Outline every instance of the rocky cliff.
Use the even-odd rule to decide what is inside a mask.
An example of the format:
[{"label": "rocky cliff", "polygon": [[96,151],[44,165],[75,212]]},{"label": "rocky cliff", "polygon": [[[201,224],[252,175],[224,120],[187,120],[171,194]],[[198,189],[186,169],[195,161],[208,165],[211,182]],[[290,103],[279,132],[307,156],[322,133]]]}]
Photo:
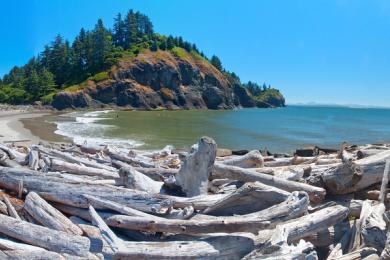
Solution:
[{"label": "rocky cliff", "polygon": [[177,109],[205,108],[214,109],[229,109],[237,107],[258,107],[284,106],[284,99],[282,95],[268,103],[266,99],[260,101],[250,95],[248,91],[238,83],[234,83],[202,57],[194,53],[189,53],[182,49],[175,51],[145,51],[134,57],[123,58],[109,70],[108,77],[103,80],[89,80],[79,86],[62,91],[54,95],[52,105],[58,109],[92,107],[115,106],[126,108],[147,109],[156,109],[160,108]]}]

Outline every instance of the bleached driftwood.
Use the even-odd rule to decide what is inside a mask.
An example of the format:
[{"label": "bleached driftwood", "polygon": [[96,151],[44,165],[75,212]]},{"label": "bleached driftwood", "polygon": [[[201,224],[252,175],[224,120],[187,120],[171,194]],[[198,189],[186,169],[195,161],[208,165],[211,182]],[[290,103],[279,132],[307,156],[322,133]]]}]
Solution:
[{"label": "bleached driftwood", "polygon": [[109,146],[105,146],[107,147],[103,151],[113,159],[121,161],[127,163],[132,166],[136,167],[138,166],[146,168],[154,168],[157,166],[153,163],[148,162],[150,161],[134,158],[122,153],[113,147]]},{"label": "bleached driftwood", "polygon": [[110,171],[116,171],[113,167],[90,160],[89,160],[85,158],[75,156],[68,153],[52,149],[41,146],[32,146],[32,148],[38,149],[40,152],[50,156],[56,157],[64,160],[71,163],[76,163],[81,164],[86,166],[100,169],[104,169]]},{"label": "bleached driftwood", "polygon": [[0,165],[7,167],[15,167],[13,168],[21,167],[21,165],[15,161],[11,159],[8,157],[7,153],[0,149]]},{"label": "bleached driftwood", "polygon": [[6,215],[8,215],[7,205],[2,201],[0,201],[0,213]]},{"label": "bleached driftwood", "polygon": [[253,237],[242,234],[217,234],[215,235],[197,239],[193,241],[152,242],[125,242],[125,249],[116,253],[113,259],[156,259],[195,259],[206,260],[221,259],[232,260],[239,259],[254,249],[254,244]]},{"label": "bleached driftwood", "polygon": [[263,166],[263,157],[259,151],[257,150],[253,150],[246,154],[245,155],[236,157],[231,159],[223,160],[222,163],[228,165],[236,166],[244,168],[254,168]]},{"label": "bleached driftwood", "polygon": [[291,193],[278,189],[271,186],[265,185],[259,182],[255,182],[253,183],[246,183],[241,187],[231,194],[223,198],[204,210],[202,214],[222,215],[245,214],[265,209],[273,205],[278,204],[286,200]]},{"label": "bleached driftwood", "polygon": [[299,180],[304,176],[310,174],[311,170],[311,166],[309,165],[288,165],[290,166],[269,167],[255,168],[256,172],[272,175],[283,179],[292,180],[294,181]]},{"label": "bleached driftwood", "polygon": [[19,215],[10,201],[7,196],[3,195],[3,197],[2,198],[5,203],[7,207],[9,216],[10,216],[19,220],[21,220],[20,216]]},{"label": "bleached driftwood", "polygon": [[50,162],[50,169],[53,171],[62,171],[67,172],[73,174],[82,175],[93,176],[105,179],[112,179],[119,178],[119,174],[118,173],[113,171],[109,171],[105,169],[101,169],[94,167],[90,167],[73,163],[69,163],[58,159],[51,159]]},{"label": "bleached driftwood", "polygon": [[3,215],[0,215],[0,233],[1,233],[29,244],[47,249],[47,250],[59,253],[67,253],[71,255],[82,256],[87,256],[89,251],[90,243],[88,238],[80,236],[68,234],[67,232],[53,230],[48,228],[29,223],[25,221],[20,220]]},{"label": "bleached driftwood", "polygon": [[196,149],[192,153],[187,156],[182,164],[180,169],[176,176],[176,184],[181,187],[183,191],[190,197],[196,196],[198,195],[207,194],[208,182],[209,177],[216,157],[217,146],[214,140],[208,137],[202,137],[199,141]]},{"label": "bleached driftwood", "polygon": [[137,190],[145,191],[151,193],[159,193],[163,184],[163,182],[154,181],[154,180],[143,174],[137,171],[132,167],[130,166],[126,166],[128,167],[122,167],[119,171],[120,180],[120,184],[125,186],[125,187]]},{"label": "bleached driftwood", "polygon": [[131,216],[143,217],[155,219],[161,219],[160,217],[145,213],[144,212],[133,209],[125,205],[121,204],[111,201],[99,198],[94,196],[88,195],[84,195],[92,206],[95,207],[102,209],[108,209],[116,211],[122,214],[128,215]]},{"label": "bleached driftwood", "polygon": [[187,220],[158,219],[158,220],[139,217],[134,217],[122,215],[114,215],[105,221],[110,225],[132,230],[138,230],[152,232],[166,232],[180,234],[218,233],[219,232],[252,232],[257,233],[260,229],[272,227],[281,222],[301,215],[307,210],[308,202],[308,197],[306,193],[293,193],[286,201],[265,210],[249,214],[239,216],[217,217],[209,217],[205,219],[200,218]]},{"label": "bleached driftwood", "polygon": [[39,168],[39,162],[40,158],[39,157],[39,153],[38,151],[34,149],[30,149],[30,151],[28,155],[28,164],[30,169],[34,170],[38,170]]},{"label": "bleached driftwood", "polygon": [[[26,169],[16,168],[8,168],[0,167],[0,187],[16,191],[18,190],[18,182],[24,179],[24,186],[27,190],[36,192],[46,200],[83,208],[88,208],[88,202],[84,194],[104,197],[110,200],[129,205],[133,208],[147,212],[163,213],[171,206],[173,197],[156,194],[149,194],[145,192],[121,188],[108,185],[91,184],[87,185],[72,181],[68,181],[54,175],[47,174],[43,175],[42,173]],[[180,202],[185,204],[187,198],[178,198]]]},{"label": "bleached driftwood", "polygon": [[30,192],[26,197],[24,205],[24,209],[37,221],[43,225],[47,227],[52,229],[66,232],[71,234],[80,235],[83,233],[80,228],[75,225],[65,216],[59,211],[49,204],[38,195],[34,192]]},{"label": "bleached driftwood", "polygon": [[258,181],[265,184],[284,190],[289,191],[303,191],[307,192],[309,196],[311,201],[316,202],[320,202],[324,197],[326,193],[325,189],[309,185],[308,184],[291,181],[275,177],[266,174],[262,174],[250,169],[245,169],[233,166],[223,165],[224,164],[215,163],[213,169],[213,173],[211,178],[225,178],[247,182],[254,182]]},{"label": "bleached driftwood", "polygon": [[89,212],[91,216],[92,222],[94,224],[99,228],[101,233],[103,237],[107,242],[113,250],[114,252],[125,249],[124,244],[122,240],[116,236],[116,235],[107,225],[104,221],[98,214],[92,206],[89,206]]},{"label": "bleached driftwood", "polygon": [[385,151],[366,158],[349,163],[345,163],[339,166],[332,167],[326,170],[322,175],[322,179],[328,191],[334,194],[343,194],[355,192],[366,188],[374,184],[381,182],[384,170],[386,160],[390,158],[390,151]]}]

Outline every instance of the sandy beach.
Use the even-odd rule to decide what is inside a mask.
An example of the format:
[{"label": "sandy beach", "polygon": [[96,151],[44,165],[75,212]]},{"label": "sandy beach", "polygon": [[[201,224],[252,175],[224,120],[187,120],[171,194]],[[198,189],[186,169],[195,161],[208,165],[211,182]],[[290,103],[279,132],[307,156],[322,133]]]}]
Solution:
[{"label": "sandy beach", "polygon": [[31,112],[33,111],[13,110],[8,111],[0,111],[0,142],[14,142],[33,143],[37,143],[42,139],[33,134],[29,129],[25,128],[23,122],[20,120],[25,119],[30,119],[39,118],[46,115],[50,115],[50,112],[43,111]]}]

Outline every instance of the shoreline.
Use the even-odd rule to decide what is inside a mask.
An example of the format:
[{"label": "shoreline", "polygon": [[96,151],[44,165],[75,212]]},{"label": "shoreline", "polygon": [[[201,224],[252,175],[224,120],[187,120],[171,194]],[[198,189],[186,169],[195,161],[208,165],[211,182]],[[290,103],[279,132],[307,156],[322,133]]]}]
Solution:
[{"label": "shoreline", "polygon": [[36,143],[43,139],[33,134],[29,129],[25,127],[22,121],[24,119],[33,119],[45,116],[51,113],[47,111],[33,111],[11,110],[6,111],[0,111],[0,127],[1,131],[0,136],[0,142],[6,142],[13,143],[11,142],[26,143]]}]

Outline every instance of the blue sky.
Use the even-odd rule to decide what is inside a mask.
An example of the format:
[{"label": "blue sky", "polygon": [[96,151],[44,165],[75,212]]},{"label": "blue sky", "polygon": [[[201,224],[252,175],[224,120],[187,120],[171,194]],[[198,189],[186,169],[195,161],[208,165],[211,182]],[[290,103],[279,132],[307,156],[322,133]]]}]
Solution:
[{"label": "blue sky", "polygon": [[4,74],[14,65],[23,65],[31,56],[40,52],[45,44],[51,41],[57,33],[61,33],[64,37],[72,40],[82,26],[91,30],[98,18],[102,18],[106,25],[111,27],[114,16],[119,12],[125,12],[131,8],[145,13],[152,19],[156,31],[162,34],[170,34],[183,37],[187,40],[194,43],[209,56],[215,54],[219,56],[226,68],[237,73],[243,81],[252,80],[261,83],[266,82],[279,89],[285,94],[288,103],[309,102],[390,106],[390,0],[254,0],[136,0],[9,0],[2,2],[0,17],[0,75]]}]

